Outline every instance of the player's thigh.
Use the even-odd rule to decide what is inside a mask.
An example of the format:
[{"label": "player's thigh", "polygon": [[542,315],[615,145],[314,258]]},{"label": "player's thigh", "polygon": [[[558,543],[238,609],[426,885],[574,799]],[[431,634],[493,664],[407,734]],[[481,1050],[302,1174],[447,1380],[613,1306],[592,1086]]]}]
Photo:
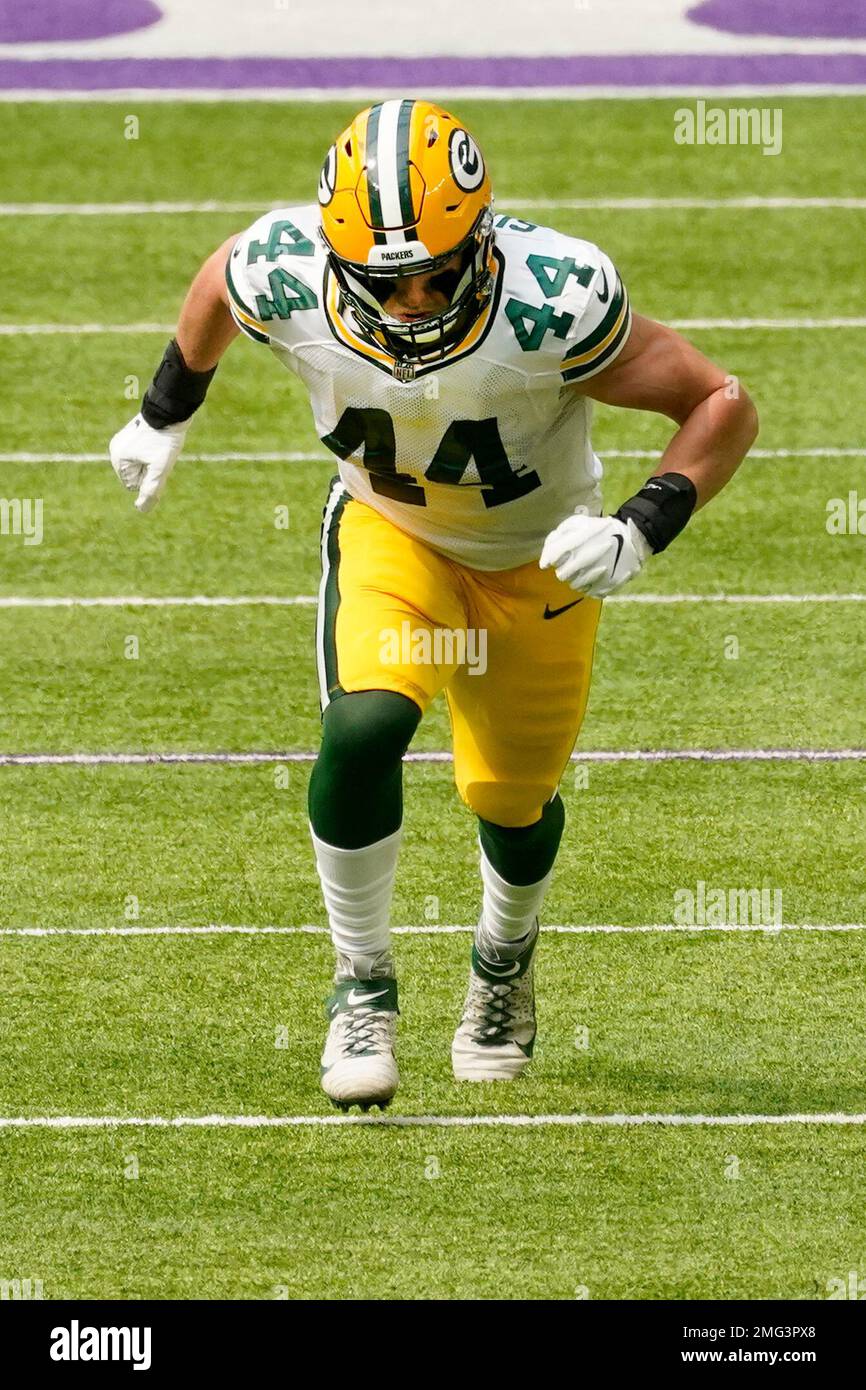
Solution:
[{"label": "player's thigh", "polygon": [[324,514],[321,539],[322,567],[317,623],[317,655],[322,708],[338,695],[365,690],[389,690],[411,697],[423,712],[455,668],[446,659],[450,653],[436,637],[437,631],[466,625],[462,596],[448,561],[404,532],[367,505],[350,498],[338,480],[334,480]]},{"label": "player's thigh", "polygon": [[[531,825],[540,817],[544,804],[555,794],[579,733],[587,703],[601,602],[577,596],[551,574],[526,566],[525,587],[517,587],[511,599],[497,605],[497,611],[487,629],[485,670],[462,667],[448,685],[447,696],[452,720],[456,781],[461,797],[479,817],[503,826]],[[501,622],[498,611],[503,605],[508,618]]]}]

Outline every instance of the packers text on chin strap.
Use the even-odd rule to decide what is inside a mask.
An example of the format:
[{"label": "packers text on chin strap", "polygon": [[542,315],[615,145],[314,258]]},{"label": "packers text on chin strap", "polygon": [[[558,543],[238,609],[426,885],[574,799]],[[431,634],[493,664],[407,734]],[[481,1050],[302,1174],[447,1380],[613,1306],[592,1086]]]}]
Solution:
[{"label": "packers text on chin strap", "polygon": [[163,358],[143,399],[141,413],[147,424],[156,429],[160,429],[186,421],[204,401],[208,388],[216,370],[216,366],[207,371],[193,371],[187,366],[176,340],[172,339],[166,348]]},{"label": "packers text on chin strap", "polygon": [[654,552],[658,553],[666,548],[687,525],[697,501],[697,491],[691,479],[679,473],[671,472],[651,477],[638,493],[621,505],[614,516],[623,521],[631,520],[642,533]]}]

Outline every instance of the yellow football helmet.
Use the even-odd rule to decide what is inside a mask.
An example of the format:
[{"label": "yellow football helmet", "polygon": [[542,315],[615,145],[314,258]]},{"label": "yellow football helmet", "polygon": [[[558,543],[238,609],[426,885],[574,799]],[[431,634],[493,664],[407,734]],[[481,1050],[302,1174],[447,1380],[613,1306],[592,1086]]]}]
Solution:
[{"label": "yellow football helmet", "polygon": [[[463,339],[484,308],[492,289],[494,267],[492,194],[485,163],[474,138],[454,116],[428,101],[395,99],[373,105],[356,116],[328,152],[320,175],[318,197],[321,210],[321,234],[334,275],[359,327],[398,360],[428,361],[443,358]],[[449,307],[434,316],[405,323],[386,315],[382,308],[393,291],[397,276],[433,272],[432,286],[446,295]],[[456,268],[446,265],[458,253],[461,259]]]}]

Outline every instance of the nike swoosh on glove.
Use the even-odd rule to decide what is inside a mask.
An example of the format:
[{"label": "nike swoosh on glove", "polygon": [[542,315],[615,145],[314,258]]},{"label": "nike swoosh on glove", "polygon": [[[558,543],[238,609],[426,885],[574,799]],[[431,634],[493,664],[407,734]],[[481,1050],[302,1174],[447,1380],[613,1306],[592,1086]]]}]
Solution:
[{"label": "nike swoosh on glove", "polygon": [[150,426],[140,413],[112,437],[109,447],[111,464],[120,480],[127,489],[139,492],[134,506],[141,512],[147,512],[155,506],[164,488],[169,475],[182,449],[189,421],[157,430]]},{"label": "nike swoosh on glove", "polygon": [[594,517],[577,513],[563,520],[546,538],[539,563],[542,570],[552,567],[560,580],[592,597],[604,598],[634,577],[652,553],[651,545],[631,520],[623,521],[614,516]]}]

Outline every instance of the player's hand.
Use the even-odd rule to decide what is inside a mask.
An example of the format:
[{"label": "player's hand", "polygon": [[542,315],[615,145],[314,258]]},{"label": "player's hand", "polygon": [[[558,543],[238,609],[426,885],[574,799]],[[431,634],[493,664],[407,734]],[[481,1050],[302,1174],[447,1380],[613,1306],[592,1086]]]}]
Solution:
[{"label": "player's hand", "polygon": [[577,513],[566,518],[546,537],[539,563],[541,569],[553,568],[559,579],[592,597],[604,598],[634,577],[652,553],[649,543],[631,520],[623,521],[614,516],[594,517]]},{"label": "player's hand", "polygon": [[111,464],[120,480],[127,489],[139,492],[134,506],[141,512],[147,512],[156,505],[171,471],[182,449],[189,421],[157,430],[150,426],[139,413],[113,437],[109,446]]}]

